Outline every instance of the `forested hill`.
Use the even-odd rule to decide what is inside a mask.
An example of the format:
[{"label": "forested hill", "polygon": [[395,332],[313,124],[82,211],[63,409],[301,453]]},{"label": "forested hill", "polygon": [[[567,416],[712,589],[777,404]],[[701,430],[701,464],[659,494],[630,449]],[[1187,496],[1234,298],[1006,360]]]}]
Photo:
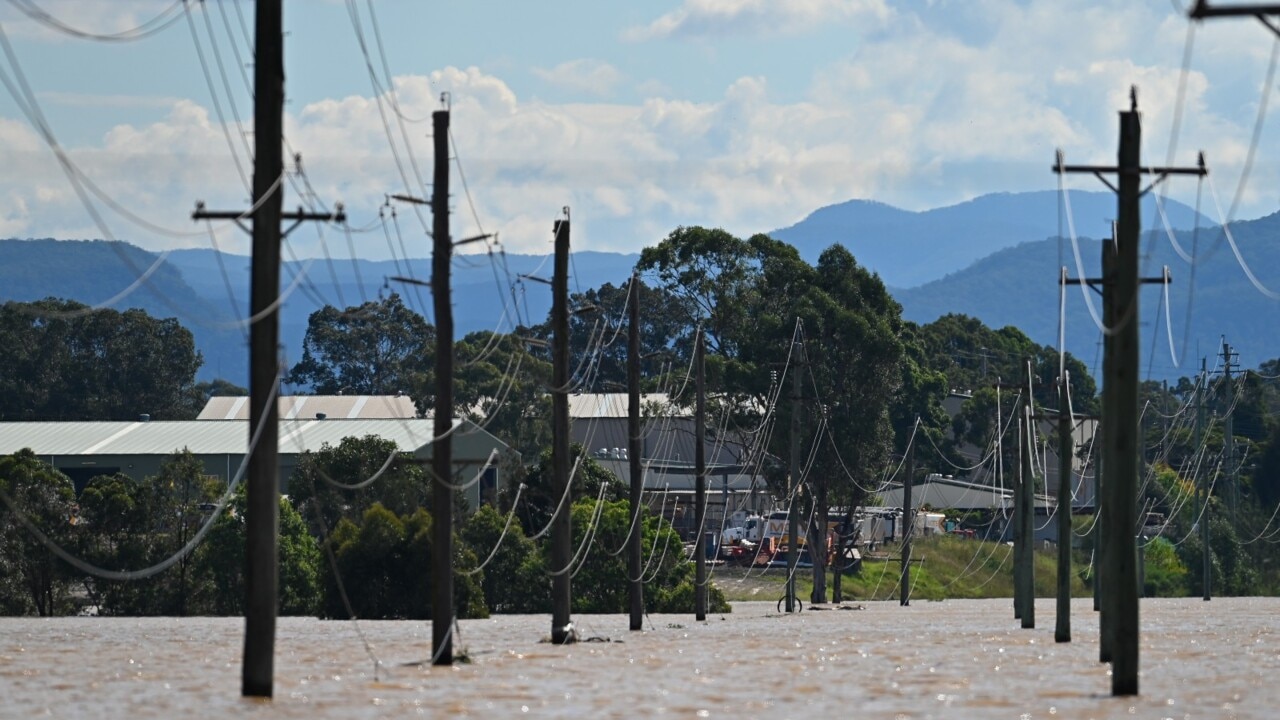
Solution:
[{"label": "forested hill", "polygon": [[[106,303],[137,283],[137,289],[110,305],[118,309],[139,307],[158,317],[175,317],[192,331],[204,359],[199,380],[223,378],[242,385],[247,382],[245,334],[233,321],[247,311],[249,258],[203,250],[176,250],[154,269],[158,256],[122,242],[37,240],[0,240],[0,300],[35,300],[53,295],[90,304]],[[935,249],[962,244],[962,238],[1007,221],[1014,224],[990,240],[1002,249],[920,287],[892,290],[907,318],[925,323],[949,312],[974,316],[990,327],[1017,326],[1038,343],[1057,346],[1058,323],[1057,268],[1061,259],[1074,266],[1069,246],[1041,238],[1051,234],[1019,224],[1035,215],[1031,210],[1008,211],[1003,219],[984,216],[977,208],[999,208],[1018,199],[1035,207],[1045,199],[1039,192],[988,197],[936,212],[957,222],[929,242]],[[1176,233],[1186,252],[1201,258],[1195,269],[1177,255],[1164,235],[1144,236],[1144,248],[1151,248],[1146,274],[1157,275],[1164,264],[1171,266],[1174,340],[1182,367],[1173,367],[1165,334],[1161,289],[1149,286],[1143,292],[1143,362],[1157,378],[1191,375],[1199,357],[1216,353],[1222,334],[1237,348],[1246,367],[1280,355],[1280,305],[1253,288],[1217,228]],[[409,307],[431,318],[429,290],[386,282],[390,276],[429,276],[429,259],[405,262],[322,260],[285,263],[281,286],[288,288],[305,266],[306,276],[284,302],[280,333],[288,363],[299,361],[308,315],[325,304],[346,308],[396,289]],[[460,256],[454,263],[455,321],[459,337],[474,330],[495,330],[508,307],[502,328],[544,321],[550,305],[550,289],[537,282],[509,283],[523,274],[549,277],[551,264],[546,256],[510,255],[497,264],[482,256]],[[1280,292],[1280,215],[1233,225],[1243,255],[1262,283]],[[581,251],[573,257],[570,286],[574,292],[626,281],[638,255]],[[1068,348],[1089,365],[1097,355],[1098,332],[1076,287],[1068,296]],[[824,235],[816,224],[807,228],[805,257],[841,238],[835,229]],[[937,263],[937,253],[911,250],[905,241],[894,262]],[[1087,275],[1097,275],[1098,241],[1081,240]],[[1087,192],[1073,194],[1078,227],[1100,227],[1103,222],[1084,223]],[[1174,222],[1190,220],[1191,212],[1168,206]],[[898,210],[877,206],[886,229]],[[1056,211],[1051,203],[1039,223],[1055,225]],[[874,263],[854,250],[858,263],[876,270]],[[826,207],[801,225],[830,216]],[[901,236],[924,233],[922,224]],[[784,238],[801,226],[775,233]],[[1190,331],[1186,330],[1188,302],[1191,306]],[[150,275],[139,285],[136,278],[150,270]]]},{"label": "forested hill", "polygon": [[203,297],[192,288],[179,268],[155,254],[124,242],[71,240],[0,240],[0,301],[32,301],[50,297],[69,299],[95,306],[101,305],[119,310],[139,308],[158,318],[174,317],[192,332],[205,361],[198,377],[206,380],[224,376],[241,384],[246,381],[247,346],[230,307],[225,301]]},{"label": "forested hill", "polygon": [[[939,279],[992,254],[1021,243],[1065,234],[1066,216],[1060,213],[1061,194],[1055,191],[987,194],[959,204],[918,212],[904,210],[873,201],[855,200],[820,208],[795,225],[769,234],[796,247],[807,261],[814,263],[823,250],[837,242],[849,249],[861,264],[875,271],[890,289],[910,288]],[[1097,237],[1109,232],[1110,224],[1116,213],[1116,198],[1111,192],[1070,192],[1073,219],[1078,232]],[[1167,199],[1163,205],[1166,217],[1174,228],[1194,228],[1196,215],[1191,208]],[[1143,219],[1151,226],[1158,218],[1154,195],[1148,194],[1142,206]],[[1200,225],[1214,224],[1201,216]]]},{"label": "forested hill", "polygon": [[[1280,356],[1280,302],[1256,289],[1240,265],[1220,228],[1202,229],[1197,233],[1183,230],[1174,234],[1183,252],[1198,259],[1194,266],[1182,258],[1164,233],[1143,235],[1143,277],[1159,277],[1167,264],[1173,277],[1168,292],[1173,313],[1166,322],[1162,286],[1146,285],[1141,293],[1143,374],[1159,379],[1195,375],[1202,355],[1212,368],[1223,336],[1239,353],[1243,367],[1257,367],[1260,362]],[[988,256],[966,268],[923,286],[895,292],[907,318],[924,323],[950,312],[975,316],[991,327],[1016,325],[1039,343],[1057,345],[1059,306],[1058,266],[1067,264],[1071,278],[1079,277],[1070,242],[1048,239],[1024,243]],[[1259,219],[1232,224],[1231,230],[1244,260],[1263,287],[1280,294],[1280,217],[1279,213]],[[1066,333],[1068,349],[1092,367],[1101,335],[1077,286],[1070,286],[1067,295]],[[1081,239],[1080,249],[1087,277],[1099,274],[1100,240]],[[1165,323],[1172,324],[1175,351],[1181,367],[1173,367]],[[1094,294],[1095,307],[1101,312],[1100,299]]]},{"label": "forested hill", "polygon": [[[119,241],[0,240],[0,300],[28,301],[54,296],[117,309],[140,308],[157,317],[174,317],[191,330],[205,362],[198,375],[199,380],[226,379],[241,385],[247,384],[247,340],[234,319],[248,312],[249,257],[204,250],[176,250],[161,259],[159,255]],[[431,318],[429,290],[387,282],[391,276],[430,277],[430,259],[413,259],[410,265],[388,261],[319,260],[283,263],[281,288],[296,285],[282,305],[281,340],[288,362],[298,362],[309,315],[326,304],[347,308],[393,290],[404,296],[407,305]],[[502,328],[545,321],[550,305],[550,288],[538,282],[522,282],[513,293],[508,282],[523,274],[550,277],[550,261],[546,256],[507,255],[496,271],[487,256],[458,256],[453,272],[455,323],[459,337],[471,331],[496,329],[506,307],[513,307]],[[576,252],[571,269],[570,291],[586,290],[607,282],[622,283],[629,276],[638,256],[613,253]],[[137,278],[151,270],[149,277],[139,284]]]}]

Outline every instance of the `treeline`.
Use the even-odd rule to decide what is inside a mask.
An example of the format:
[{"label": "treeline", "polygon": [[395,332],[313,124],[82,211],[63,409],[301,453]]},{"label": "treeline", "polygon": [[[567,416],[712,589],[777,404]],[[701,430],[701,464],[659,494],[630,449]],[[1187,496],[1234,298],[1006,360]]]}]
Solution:
[{"label": "treeline", "polygon": [[[224,487],[204,475],[200,461],[184,450],[167,459],[158,475],[139,481],[117,475],[95,477],[76,501],[70,480],[26,450],[0,460],[0,490],[15,504],[0,511],[0,614],[51,616],[89,611],[103,615],[243,615],[244,494],[242,485],[221,513],[213,514]],[[290,497],[280,499],[279,554],[279,613],[334,618],[430,618],[431,566],[430,486],[423,468],[384,439],[355,437],[304,455],[292,480]],[[462,521],[455,536],[455,605],[460,618],[486,617],[489,613],[550,613],[549,540],[531,540],[520,520],[486,505]],[[616,481],[589,458],[583,458],[575,489],[584,497],[572,506],[575,548],[589,542],[574,566],[574,613],[621,613],[627,610],[627,569],[621,549],[631,529],[629,504],[620,498]],[[679,536],[664,519],[645,512],[640,529],[645,555],[646,608],[651,612],[693,612],[693,573]],[[88,566],[132,577],[105,579],[58,558],[53,543]],[[212,524],[206,537],[189,554],[180,554],[205,524]],[[366,490],[345,489],[371,478],[391,459],[391,466]],[[711,588],[712,610],[729,611],[721,593]],[[549,517],[553,508],[532,497],[530,504]],[[30,532],[27,523],[41,530],[43,539]]]},{"label": "treeline", "polygon": [[0,305],[0,347],[4,347],[5,359],[0,368],[0,421],[55,421],[132,420],[145,413],[159,420],[193,419],[212,393],[246,392],[242,388],[220,381],[197,383],[195,377],[204,360],[195,347],[192,333],[173,318],[158,319],[141,310],[92,309],[82,303],[54,298],[31,302],[6,302]]},{"label": "treeline", "polygon": [[[808,468],[805,498],[820,508],[856,505],[899,460],[917,423],[937,451],[918,455],[917,471],[953,473],[961,445],[991,446],[999,417],[1008,418],[1016,399],[1029,393],[1040,407],[1057,409],[1058,350],[1036,344],[1017,328],[990,329],[974,318],[949,314],[927,324],[908,323],[879,278],[836,244],[810,265],[790,246],[763,235],[741,239],[719,229],[679,228],[641,256],[638,266],[643,390],[673,392],[675,403],[692,404],[692,383],[685,382],[699,328],[706,338],[709,410],[727,432],[760,444],[763,473],[774,495],[785,495],[789,438],[785,431],[796,411]],[[358,616],[421,616],[430,612],[422,587],[429,562],[430,496],[420,471],[405,463],[361,492],[340,488],[372,476],[392,451],[362,438],[308,455],[292,480],[288,507],[299,530],[281,545],[296,554],[281,566],[295,592],[290,611],[342,616],[348,600]],[[157,320],[137,311],[88,313],[85,307],[52,299],[34,303],[6,303],[0,311],[0,336],[14,351],[14,362],[0,365],[3,419],[127,419],[146,411],[157,417],[190,417],[213,388],[193,382],[200,361],[187,332],[173,320]],[[521,482],[527,486],[504,544],[482,573],[466,574],[489,556],[495,511],[481,509],[458,525],[458,606],[470,612],[534,611],[545,606],[548,569],[542,543],[521,539],[544,528],[552,493],[539,463],[550,443],[550,323],[527,321],[509,332],[475,332],[456,341],[455,406],[523,454],[524,466],[509,468],[496,516],[505,519]],[[301,356],[289,371],[285,384],[319,394],[410,394],[424,413],[434,404],[434,328],[399,294],[352,306],[321,309],[310,317]],[[46,592],[61,564],[44,555],[6,509],[3,578],[11,612],[53,612],[79,582],[88,601],[108,612],[235,612],[239,599],[239,515],[234,503],[191,557],[134,588],[61,576],[65,592]],[[1279,404],[1270,377],[1280,372],[1274,360],[1217,395],[1208,415],[1234,413],[1239,464],[1235,516],[1213,512],[1215,571],[1224,574],[1218,588],[1234,592],[1273,591],[1278,584],[1268,566],[1270,542],[1249,539],[1274,527],[1268,510],[1280,500]],[[191,485],[180,502],[157,488],[173,478],[132,483],[119,478],[94,481],[73,512],[57,504],[75,502],[53,479],[39,486],[35,525],[55,528],[97,565],[137,568],[169,555],[190,535],[215,489]],[[1226,447],[1221,421],[1207,423],[1201,446],[1187,424],[1161,425],[1158,419],[1185,413],[1196,383],[1187,378],[1170,388],[1146,384],[1147,461],[1170,469],[1143,483],[1143,508],[1165,515],[1179,566],[1156,561],[1183,584],[1165,584],[1169,592],[1194,592],[1193,537],[1181,540],[1195,520],[1183,489],[1197,467],[1206,473]],[[627,287],[607,284],[573,294],[570,344],[575,387],[585,392],[619,391],[625,384]],[[644,525],[646,547],[672,547],[670,566],[655,569],[652,603],[676,602],[686,594],[687,570],[666,522],[650,517]],[[574,489],[575,533],[589,524],[600,487],[606,490],[594,537],[603,550],[617,550],[624,538],[609,535],[618,507],[609,478]],[[1074,411],[1097,412],[1097,387],[1086,365],[1069,354],[1064,359]],[[626,570],[595,548],[576,577],[600,577],[600,593],[623,592]],[[952,389],[967,396],[954,417],[941,406]],[[800,374],[801,403],[789,403],[791,372]],[[1225,481],[1214,485],[1214,507],[1226,504]],[[383,590],[342,595],[343,584]],[[0,479],[18,493],[18,476],[3,474]]]}]

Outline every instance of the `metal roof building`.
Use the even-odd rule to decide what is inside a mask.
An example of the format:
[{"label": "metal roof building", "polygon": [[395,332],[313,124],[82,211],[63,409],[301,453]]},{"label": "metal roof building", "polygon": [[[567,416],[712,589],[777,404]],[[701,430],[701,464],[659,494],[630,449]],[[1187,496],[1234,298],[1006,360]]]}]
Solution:
[{"label": "metal roof building", "polygon": [[[29,447],[36,455],[72,478],[79,492],[92,477],[119,472],[137,479],[157,474],[165,458],[186,448],[202,461],[207,474],[228,481],[237,473],[249,447],[248,420],[196,420],[180,421],[23,422],[0,423],[0,454],[10,454]],[[323,445],[337,446],[346,437],[376,436],[394,442],[401,452],[411,452],[425,459],[431,457],[433,421],[426,419],[337,420],[293,419],[279,422],[280,480],[284,491],[302,453],[319,450]],[[506,444],[468,420],[455,420],[453,439],[454,474],[465,481],[482,471],[486,476],[467,490],[470,507],[478,507],[483,488],[497,486],[497,457],[513,451]]]},{"label": "metal roof building", "polygon": [[[315,396],[283,396],[278,398],[279,418],[286,419],[408,419],[419,417],[416,408],[411,398],[406,395],[393,396],[389,395],[370,396],[362,395],[319,395]],[[216,396],[209,399],[196,419],[201,420],[249,420],[248,396]]]}]

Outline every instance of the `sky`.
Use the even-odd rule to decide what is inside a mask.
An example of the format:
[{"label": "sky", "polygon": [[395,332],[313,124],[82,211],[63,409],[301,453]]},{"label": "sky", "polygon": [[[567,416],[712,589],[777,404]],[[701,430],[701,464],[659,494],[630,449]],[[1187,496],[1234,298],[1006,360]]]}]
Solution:
[{"label": "sky", "polygon": [[[285,0],[286,148],[303,159],[286,182],[286,207],[344,204],[353,235],[316,223],[289,236],[297,257],[353,247],[362,258],[390,257],[378,212],[391,192],[428,197],[432,158],[430,115],[449,93],[454,148],[453,235],[495,232],[507,252],[546,253],[562,207],[571,208],[574,250],[635,252],[683,225],[719,226],[742,236],[792,225],[822,206],[865,198],[916,211],[953,204],[984,194],[1058,188],[1051,166],[1060,147],[1069,163],[1115,163],[1118,119],[1135,84],[1143,117],[1145,163],[1186,165],[1203,149],[1212,178],[1202,189],[1191,178],[1169,182],[1169,195],[1193,205],[1201,189],[1205,214],[1217,220],[1213,194],[1227,214],[1240,187],[1234,218],[1270,215],[1280,204],[1280,130],[1264,122],[1246,184],[1243,178],[1277,45],[1275,36],[1257,20],[1215,20],[1192,25],[1177,0],[650,0],[642,2],[482,0]],[[183,3],[170,0],[12,0],[0,4],[0,25],[13,50],[0,64],[13,89],[0,94],[0,237],[117,238],[154,250],[203,246],[248,253],[248,237],[226,222],[209,229],[189,219],[197,200],[214,209],[240,210],[250,202],[252,3],[227,0]],[[429,217],[401,204],[396,217],[412,256],[427,256]],[[89,40],[49,26],[55,21],[85,34],[125,33],[158,17],[171,23],[128,42]],[[81,198],[49,140],[104,197]],[[1068,188],[1102,189],[1093,177],[1070,177]],[[19,68],[36,102],[20,101]],[[24,113],[44,116],[48,138]]]}]

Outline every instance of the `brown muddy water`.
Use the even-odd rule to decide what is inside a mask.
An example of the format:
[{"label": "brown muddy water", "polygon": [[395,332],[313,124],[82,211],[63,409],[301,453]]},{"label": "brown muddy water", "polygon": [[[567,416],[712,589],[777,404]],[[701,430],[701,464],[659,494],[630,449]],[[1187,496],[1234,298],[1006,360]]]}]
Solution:
[{"label": "brown muddy water", "polygon": [[1038,629],[1022,630],[1012,616],[1010,600],[915,602],[907,609],[894,602],[864,603],[861,610],[832,610],[780,617],[771,603],[738,603],[733,613],[696,623],[691,616],[651,615],[643,633],[629,633],[625,616],[576,616],[582,635],[614,640],[555,647],[538,641],[549,633],[549,616],[508,616],[461,622],[456,648],[468,652],[472,662],[445,668],[404,666],[429,657],[431,626],[422,622],[361,622],[360,627],[383,666],[377,673],[353,623],[282,617],[277,633],[274,701],[250,701],[239,697],[243,621],[235,618],[110,618],[0,619],[0,718],[256,718],[511,717],[867,718],[1280,718],[1280,640],[1276,630],[1280,599],[1213,599],[1143,600],[1141,607],[1141,696],[1111,699],[1108,666],[1098,663],[1097,617],[1089,600],[1073,602],[1073,643],[1053,642],[1053,600],[1037,601]]}]

